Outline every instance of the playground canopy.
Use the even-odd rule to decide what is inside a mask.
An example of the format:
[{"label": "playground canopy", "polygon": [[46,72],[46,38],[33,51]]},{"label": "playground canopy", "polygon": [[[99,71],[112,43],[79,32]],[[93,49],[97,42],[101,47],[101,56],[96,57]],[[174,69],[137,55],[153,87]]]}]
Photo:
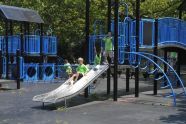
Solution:
[{"label": "playground canopy", "polygon": [[40,16],[37,11],[32,10],[30,9],[15,7],[3,5],[0,5],[0,17],[2,17],[4,19],[10,20],[23,22],[27,22],[40,23],[40,24],[45,22],[43,20]]}]

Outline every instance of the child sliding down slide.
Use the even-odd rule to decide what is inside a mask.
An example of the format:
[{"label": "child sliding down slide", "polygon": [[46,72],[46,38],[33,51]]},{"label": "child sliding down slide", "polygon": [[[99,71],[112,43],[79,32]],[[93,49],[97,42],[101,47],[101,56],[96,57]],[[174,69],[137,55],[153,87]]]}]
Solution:
[{"label": "child sliding down slide", "polygon": [[72,75],[74,76],[71,77],[72,81],[71,79],[70,84],[71,85],[75,84],[73,83],[80,79],[85,75],[86,75],[86,72],[87,74],[89,70],[87,66],[83,64],[85,63],[84,62],[83,58],[78,58],[78,62],[79,64],[77,68],[76,69],[76,73]]}]

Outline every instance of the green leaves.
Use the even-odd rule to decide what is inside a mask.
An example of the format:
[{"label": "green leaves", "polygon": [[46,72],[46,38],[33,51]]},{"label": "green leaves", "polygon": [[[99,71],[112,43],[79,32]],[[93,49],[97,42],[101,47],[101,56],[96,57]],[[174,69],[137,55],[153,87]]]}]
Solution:
[{"label": "green leaves", "polygon": [[[78,46],[79,46],[82,41],[84,41],[85,33],[85,0],[1,0],[0,4],[3,4],[15,6],[29,8],[36,10],[37,10],[44,20],[47,25],[45,29],[46,31],[49,26],[50,26],[58,37],[60,43],[63,47],[62,54],[64,55]],[[180,0],[146,0],[143,2],[141,2],[141,16],[144,17],[155,18],[168,16],[171,17],[178,17],[178,12],[176,9],[180,4]],[[93,32],[93,24],[95,20],[101,20],[105,22],[105,26],[106,28],[107,16],[107,0],[91,0],[90,15],[90,21],[91,27],[90,31]],[[129,14],[134,17],[135,17],[135,0],[122,0],[125,1],[129,6]],[[122,6],[121,8],[120,6],[120,11],[124,11],[124,6]],[[182,16],[186,19],[186,15]],[[112,17],[113,19],[113,14]]]}]

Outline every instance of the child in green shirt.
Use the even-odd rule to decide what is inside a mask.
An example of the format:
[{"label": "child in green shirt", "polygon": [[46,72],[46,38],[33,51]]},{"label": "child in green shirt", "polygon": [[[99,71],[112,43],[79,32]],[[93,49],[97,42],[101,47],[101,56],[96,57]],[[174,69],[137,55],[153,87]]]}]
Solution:
[{"label": "child in green shirt", "polygon": [[102,49],[101,48],[100,41],[99,41],[95,43],[94,51],[95,55],[94,60],[94,65],[100,65],[101,63],[102,57],[101,53],[102,55]]},{"label": "child in green shirt", "polygon": [[83,58],[78,58],[78,62],[79,64],[77,68],[76,69],[76,75],[75,73],[72,77],[73,80],[71,82],[71,86],[74,82],[75,81],[76,81],[83,77],[85,74],[86,76],[86,72],[87,74],[89,70],[87,66],[83,64],[84,62]]},{"label": "child in green shirt", "polygon": [[100,65],[101,63],[101,52],[100,54],[96,54],[95,57],[94,61],[94,65]]},{"label": "child in green shirt", "polygon": [[103,39],[104,43],[105,41],[105,55],[104,55],[106,59],[108,57],[113,58],[113,49],[112,36],[111,32],[108,32],[108,35],[104,38]]},{"label": "child in green shirt", "polygon": [[64,66],[65,70],[69,77],[73,76],[72,75],[72,69],[70,64],[66,58],[64,61]]}]

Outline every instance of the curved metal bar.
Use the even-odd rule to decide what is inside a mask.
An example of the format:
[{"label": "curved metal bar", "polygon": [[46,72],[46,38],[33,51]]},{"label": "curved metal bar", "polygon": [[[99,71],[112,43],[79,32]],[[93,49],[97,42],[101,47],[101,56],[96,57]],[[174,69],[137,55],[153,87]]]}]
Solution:
[{"label": "curved metal bar", "polygon": [[153,70],[148,72],[148,74],[153,74],[157,71],[159,70],[157,68]]},{"label": "curved metal bar", "polygon": [[50,25],[48,31],[47,29],[47,34],[51,33],[49,34],[52,36],[53,35],[53,31]]},{"label": "curved metal bar", "polygon": [[154,64],[157,68],[159,68],[160,71],[164,74],[167,81],[170,86],[171,92],[172,90],[173,100],[173,104],[176,105],[176,96],[174,90],[170,81],[168,77],[162,68],[150,58],[147,56],[146,56],[139,52],[125,52],[129,54],[134,54],[142,57],[148,60]]},{"label": "curved metal bar", "polygon": [[146,65],[143,67],[138,68],[141,70],[145,70],[147,72],[149,71],[147,70],[149,66],[149,61],[147,59]]},{"label": "curved metal bar", "polygon": [[131,21],[133,20],[129,17],[125,17],[124,19],[124,23],[126,23],[126,21]]},{"label": "curved metal bar", "polygon": [[41,32],[41,30],[40,29],[36,29],[34,33],[35,35],[39,35]]},{"label": "curved metal bar", "polygon": [[135,65],[133,65],[131,66],[135,69],[139,67],[139,64]]},{"label": "curved metal bar", "polygon": [[149,65],[145,65],[144,67],[139,66],[139,69],[142,70],[146,70],[148,66]]},{"label": "curved metal bar", "polygon": [[162,76],[154,79],[156,80],[157,80],[157,81],[162,79],[166,77],[164,75]]},{"label": "curved metal bar", "polygon": [[159,57],[149,53],[139,52],[142,54],[152,56],[160,60],[164,63],[173,71],[180,83],[184,91],[185,97],[186,95],[186,90],[184,85],[181,79],[174,69],[172,68],[174,67],[170,66],[170,64],[166,62],[166,61]]}]

